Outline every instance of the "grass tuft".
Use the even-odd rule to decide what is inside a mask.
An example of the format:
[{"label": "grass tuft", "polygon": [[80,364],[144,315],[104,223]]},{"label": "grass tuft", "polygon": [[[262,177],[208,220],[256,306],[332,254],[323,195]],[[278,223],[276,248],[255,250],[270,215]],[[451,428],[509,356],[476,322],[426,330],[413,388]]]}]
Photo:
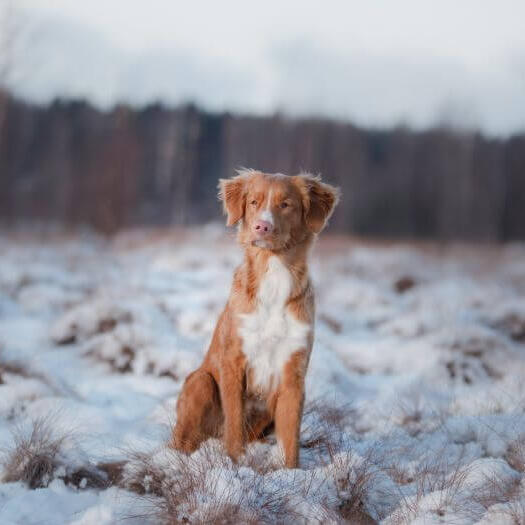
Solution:
[{"label": "grass tuft", "polygon": [[3,482],[22,482],[32,489],[47,487],[53,479],[62,479],[65,484],[79,488],[105,488],[108,484],[106,475],[90,464],[70,466],[62,453],[62,449],[65,443],[72,436],[55,431],[53,417],[35,419],[31,424],[29,432],[18,430],[13,433],[13,445],[5,450],[1,461]]}]

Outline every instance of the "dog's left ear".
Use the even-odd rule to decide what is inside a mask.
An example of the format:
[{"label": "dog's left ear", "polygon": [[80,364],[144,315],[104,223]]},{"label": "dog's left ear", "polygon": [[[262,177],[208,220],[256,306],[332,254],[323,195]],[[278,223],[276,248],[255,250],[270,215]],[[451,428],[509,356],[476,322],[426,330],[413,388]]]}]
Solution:
[{"label": "dog's left ear", "polygon": [[320,233],[325,226],[339,200],[341,194],[339,189],[329,184],[322,182],[320,176],[315,176],[308,174],[302,174],[294,177],[295,181],[301,192],[303,204],[303,208],[306,224],[311,231],[316,234]]},{"label": "dog's left ear", "polygon": [[231,226],[235,224],[243,218],[245,211],[246,189],[246,183],[247,177],[244,173],[230,179],[219,179],[219,198],[223,203],[223,209],[227,216],[227,226]]}]

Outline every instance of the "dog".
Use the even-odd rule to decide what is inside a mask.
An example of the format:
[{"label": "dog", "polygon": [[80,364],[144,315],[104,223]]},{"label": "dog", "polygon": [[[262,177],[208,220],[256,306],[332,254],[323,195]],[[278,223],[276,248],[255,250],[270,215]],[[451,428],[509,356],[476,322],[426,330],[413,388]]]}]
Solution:
[{"label": "dog", "polygon": [[314,294],[308,271],[308,257],[313,241],[325,226],[339,200],[339,189],[321,181],[320,177],[307,174],[292,176],[264,173],[252,170],[240,170],[235,178],[219,180],[219,194],[229,226],[238,225],[238,241],[244,249],[244,261],[235,271],[230,296],[217,322],[208,351],[201,366],[187,377],[177,403],[177,417],[172,444],[178,450],[191,454],[208,437],[222,437],[227,454],[236,462],[247,443],[262,438],[274,428],[286,468],[298,467],[299,436],[303,407],[305,378],[314,337]]}]

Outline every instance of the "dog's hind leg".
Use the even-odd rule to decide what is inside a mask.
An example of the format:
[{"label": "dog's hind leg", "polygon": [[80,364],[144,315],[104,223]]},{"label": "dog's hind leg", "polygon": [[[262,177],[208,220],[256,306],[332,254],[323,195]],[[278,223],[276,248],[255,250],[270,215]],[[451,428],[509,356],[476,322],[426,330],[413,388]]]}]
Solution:
[{"label": "dog's hind leg", "polygon": [[247,427],[247,441],[250,442],[258,440],[263,438],[267,436],[269,432],[273,429],[273,418],[269,412],[265,411],[265,412],[258,413],[249,418],[246,425]]},{"label": "dog's hind leg", "polygon": [[217,437],[222,418],[220,398],[218,387],[213,377],[206,371],[198,369],[187,377],[177,403],[177,420],[173,435],[173,447],[186,453],[190,453],[197,449],[203,441],[210,437]]}]

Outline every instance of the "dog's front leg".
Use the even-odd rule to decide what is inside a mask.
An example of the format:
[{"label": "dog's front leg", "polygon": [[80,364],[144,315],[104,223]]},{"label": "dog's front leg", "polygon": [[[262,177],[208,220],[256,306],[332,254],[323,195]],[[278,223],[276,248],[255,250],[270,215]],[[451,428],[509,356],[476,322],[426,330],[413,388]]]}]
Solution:
[{"label": "dog's front leg", "polygon": [[278,442],[284,454],[285,467],[289,468],[297,468],[299,459],[299,437],[304,398],[304,388],[305,354],[302,350],[295,353],[285,367],[283,375],[279,389],[275,411],[275,426]]},{"label": "dog's front leg", "polygon": [[221,382],[220,387],[224,418],[224,443],[228,454],[232,460],[236,461],[243,450],[245,441],[244,432],[243,403],[243,388],[244,370],[240,363],[234,362],[223,363],[221,374]]}]

